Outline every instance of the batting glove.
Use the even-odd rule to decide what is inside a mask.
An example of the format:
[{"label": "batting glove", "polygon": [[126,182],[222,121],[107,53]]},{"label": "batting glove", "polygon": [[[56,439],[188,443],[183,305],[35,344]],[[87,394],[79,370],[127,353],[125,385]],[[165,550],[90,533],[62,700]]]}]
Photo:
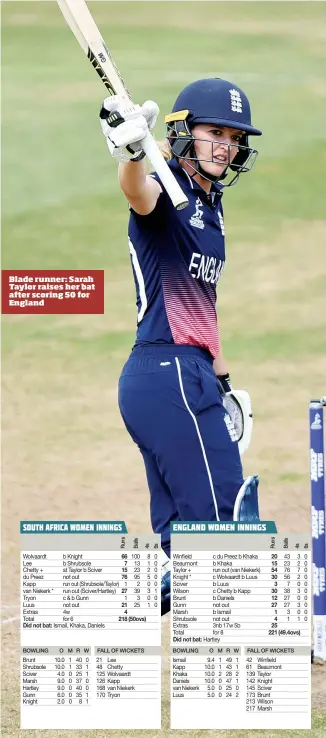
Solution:
[{"label": "batting glove", "polygon": [[223,404],[230,416],[235,430],[236,439],[238,441],[240,456],[248,449],[251,441],[253,425],[251,402],[250,396],[248,392],[244,390],[236,390],[232,388],[231,382],[229,374],[217,376],[217,378],[220,382]]},{"label": "batting glove", "polygon": [[125,163],[129,161],[139,161],[146,155],[142,148],[142,141],[149,131],[155,124],[159,113],[159,109],[156,103],[152,101],[147,101],[141,106],[135,104],[117,95],[106,98],[103,102],[100,112],[100,120],[102,131],[106,139],[109,150],[112,156],[120,162]]}]

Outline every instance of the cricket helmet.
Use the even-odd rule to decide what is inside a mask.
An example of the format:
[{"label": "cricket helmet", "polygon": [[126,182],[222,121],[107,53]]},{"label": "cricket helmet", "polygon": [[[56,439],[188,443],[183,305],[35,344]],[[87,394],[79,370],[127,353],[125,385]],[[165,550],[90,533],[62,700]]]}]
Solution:
[{"label": "cricket helmet", "polygon": [[198,80],[186,86],[177,97],[171,113],[164,118],[167,124],[167,135],[173,155],[178,158],[188,158],[193,159],[197,162],[196,169],[200,174],[213,181],[225,178],[226,172],[219,178],[212,177],[204,171],[195,155],[194,143],[195,139],[191,133],[193,127],[199,123],[212,124],[216,126],[234,128],[244,132],[239,145],[239,150],[232,163],[227,166],[238,174],[229,184],[236,182],[241,172],[250,171],[258,154],[256,150],[249,147],[248,136],[253,135],[258,136],[263,133],[252,125],[250,103],[244,92],[235,84],[221,78],[210,78]]}]

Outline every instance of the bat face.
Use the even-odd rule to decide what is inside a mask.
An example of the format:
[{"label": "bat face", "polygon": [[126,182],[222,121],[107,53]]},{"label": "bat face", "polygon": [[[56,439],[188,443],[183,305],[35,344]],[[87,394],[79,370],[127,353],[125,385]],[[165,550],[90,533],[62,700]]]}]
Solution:
[{"label": "bat face", "polygon": [[[87,55],[93,67],[100,77],[102,81],[105,85],[110,95],[115,95],[116,92],[106,74],[93,53],[89,47]],[[101,59],[101,51],[98,56],[101,62],[106,62],[106,60],[103,54]]]},{"label": "bat face", "polygon": [[[115,63],[114,59],[113,59],[109,50],[106,44],[102,38],[102,40],[103,46],[107,54],[108,58],[108,59],[112,65],[120,81],[125,88],[128,96],[131,100],[131,96],[128,90],[125,85],[125,83],[122,77],[118,68]],[[104,54],[102,54],[102,60],[101,58],[101,54],[99,54],[99,57],[101,61],[105,60]]]},{"label": "bat face", "polygon": [[110,95],[118,94],[118,91],[110,80],[105,70],[101,65],[111,65],[119,80],[124,89],[125,96],[131,97],[129,92],[126,87],[123,79],[111,55],[109,50],[101,36],[100,37],[101,45],[107,54],[100,50],[97,53],[96,57],[90,47],[88,47],[87,55],[92,65],[104,83]]}]

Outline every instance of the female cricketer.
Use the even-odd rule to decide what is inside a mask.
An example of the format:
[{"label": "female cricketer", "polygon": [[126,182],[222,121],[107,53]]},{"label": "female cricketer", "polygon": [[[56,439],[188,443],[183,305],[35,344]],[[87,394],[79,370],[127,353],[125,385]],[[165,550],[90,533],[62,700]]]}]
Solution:
[{"label": "female cricketer", "polygon": [[[225,245],[222,200],[224,188],[236,184],[241,174],[250,171],[258,152],[249,146],[248,136],[261,136],[261,131],[251,125],[250,104],[245,94],[238,86],[223,79],[214,78],[195,81],[181,91],[170,114],[166,115],[168,164],[190,203],[180,212],[174,208],[156,173],[147,173],[141,142],[148,130],[154,127],[159,111],[157,104],[149,101],[133,109],[117,96],[105,99],[100,114],[101,124],[110,152],[119,162],[119,184],[129,204],[129,246],[136,291],[137,313],[137,333],[135,345],[122,371],[119,383],[119,407],[127,429],[143,456],[150,493],[150,511],[153,530],[160,535],[166,557],[170,557],[170,525],[171,521],[258,520],[258,479],[255,475],[244,480],[236,431],[231,417],[225,406],[227,396],[237,404],[237,391],[232,389],[228,368],[223,354],[216,310],[216,287],[225,264]],[[169,609],[169,591],[162,599],[162,613]]]}]

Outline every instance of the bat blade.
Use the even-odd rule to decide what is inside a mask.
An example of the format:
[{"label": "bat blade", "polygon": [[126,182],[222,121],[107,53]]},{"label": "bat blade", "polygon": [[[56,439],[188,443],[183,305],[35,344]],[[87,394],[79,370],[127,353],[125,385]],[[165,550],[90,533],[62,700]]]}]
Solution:
[{"label": "bat blade", "polygon": [[[56,0],[67,23],[92,65],[104,84],[109,95],[118,95],[131,102],[131,96],[112,57],[88,8],[85,0]],[[148,132],[141,142],[142,147],[157,173],[173,204],[178,209],[182,209],[189,204],[179,184],[164,159],[151,134]]]},{"label": "bat blade", "polygon": [[107,46],[104,41],[96,24],[84,0],[56,0],[65,19],[87,56],[89,60],[107,88],[110,95],[118,94],[131,99],[130,94],[126,87],[124,82]]}]

